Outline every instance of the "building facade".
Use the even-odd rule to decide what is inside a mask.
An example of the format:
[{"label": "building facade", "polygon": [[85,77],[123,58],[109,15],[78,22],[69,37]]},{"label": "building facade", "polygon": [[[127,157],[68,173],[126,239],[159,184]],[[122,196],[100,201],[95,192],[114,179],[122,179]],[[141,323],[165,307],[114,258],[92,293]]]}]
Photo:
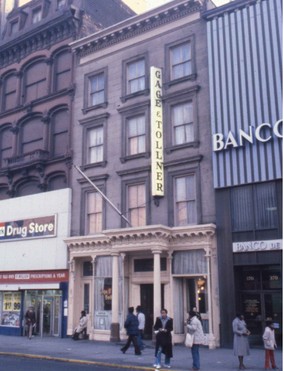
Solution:
[{"label": "building facade", "polygon": [[[70,171],[72,160],[71,125],[75,86],[73,81],[74,57],[69,46],[70,42],[135,14],[119,0],[110,0],[96,4],[89,0],[18,0],[12,1],[1,1],[0,77],[0,223],[1,227],[0,248],[0,310],[1,316],[0,333],[11,334],[24,334],[22,318],[27,306],[33,304],[37,310],[37,325],[36,332],[41,335],[65,336],[67,319],[67,293],[68,275],[66,270],[68,264],[66,245],[60,242],[70,234],[69,210],[71,202],[70,189]],[[43,227],[49,225],[55,232],[48,234],[48,239],[38,233],[30,235],[26,230],[32,222]]]},{"label": "building facade", "polygon": [[146,336],[151,339],[153,320],[159,315],[161,307],[166,307],[174,320],[174,342],[184,342],[184,322],[190,309],[196,306],[202,315],[209,346],[213,348],[219,344],[219,300],[218,291],[214,197],[212,171],[206,21],[200,17],[205,5],[200,1],[177,0],[72,43],[71,46],[77,58],[77,68],[75,74],[76,91],[73,116],[74,164],[72,178],[73,200],[71,237],[66,239],[70,260],[68,335],[72,333],[82,309],[89,312],[89,339],[117,340],[125,337],[124,322],[128,306],[142,305],[146,315]]},{"label": "building facade", "polygon": [[211,114],[214,183],[216,202],[216,217],[219,270],[221,329],[221,346],[231,346],[232,342],[231,323],[237,312],[243,313],[251,334],[250,339],[251,344],[256,345],[262,344],[262,336],[266,319],[271,318],[275,324],[278,344],[282,342],[282,163],[283,114],[282,109],[282,18],[281,1],[276,0],[248,1],[239,0],[205,13],[207,21]]}]

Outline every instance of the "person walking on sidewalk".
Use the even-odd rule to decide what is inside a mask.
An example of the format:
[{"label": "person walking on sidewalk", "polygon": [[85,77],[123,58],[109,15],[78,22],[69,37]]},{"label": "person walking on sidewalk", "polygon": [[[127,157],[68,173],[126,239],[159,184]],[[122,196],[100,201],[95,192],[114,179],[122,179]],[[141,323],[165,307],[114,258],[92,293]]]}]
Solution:
[{"label": "person walking on sidewalk", "polygon": [[145,346],[144,345],[143,340],[145,325],[145,315],[142,311],[142,308],[139,304],[136,308],[137,316],[139,325],[138,323],[138,327],[139,332],[138,337],[138,345],[141,351],[142,350],[143,350]]},{"label": "person walking on sidewalk", "polygon": [[235,319],[233,320],[232,325],[234,336],[234,356],[238,356],[239,362],[239,369],[241,370],[246,369],[243,362],[244,356],[246,356],[250,354],[249,348],[248,337],[250,333],[247,328],[246,323],[244,320],[244,316],[241,314],[237,314]]},{"label": "person walking on sidewalk", "polygon": [[157,370],[161,368],[161,354],[164,353],[165,355],[165,368],[171,368],[170,361],[173,356],[172,347],[172,337],[171,333],[173,330],[173,320],[167,314],[167,310],[163,308],[161,311],[161,316],[156,318],[156,321],[154,327],[154,332],[156,335],[155,358],[155,362],[154,366]]},{"label": "person walking on sidewalk", "polygon": [[138,319],[136,315],[134,315],[134,307],[130,307],[129,309],[128,307],[128,313],[124,326],[127,331],[128,338],[126,343],[121,349],[122,352],[125,353],[129,347],[132,341],[135,351],[135,355],[141,355],[141,350],[139,349],[138,342],[138,338],[137,340],[139,333],[138,326],[139,324]]},{"label": "person walking on sidewalk", "polygon": [[270,369],[270,362],[271,364],[272,369],[278,369],[275,362],[274,351],[277,347],[275,339],[275,335],[273,322],[269,320],[270,321],[266,321],[266,325],[263,337],[265,352],[265,370]]},{"label": "person walking on sidewalk", "polygon": [[25,317],[25,321],[27,328],[27,334],[29,339],[33,338],[32,337],[32,332],[36,322],[35,312],[33,307],[31,305],[26,312]]},{"label": "person walking on sidewalk", "polygon": [[199,346],[204,343],[204,333],[203,331],[201,322],[197,316],[196,311],[193,310],[189,312],[189,317],[187,323],[187,328],[189,332],[189,333],[193,335],[193,344],[191,348],[192,357],[193,361],[193,365],[192,370],[199,370],[200,368],[200,363]]}]

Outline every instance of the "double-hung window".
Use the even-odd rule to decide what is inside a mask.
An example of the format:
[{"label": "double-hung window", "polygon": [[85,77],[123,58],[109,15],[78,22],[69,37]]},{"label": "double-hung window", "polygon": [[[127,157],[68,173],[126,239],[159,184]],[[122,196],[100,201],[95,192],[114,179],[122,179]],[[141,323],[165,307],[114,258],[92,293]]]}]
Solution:
[{"label": "double-hung window", "polygon": [[103,161],[103,154],[104,138],[104,134],[103,125],[99,125],[101,126],[92,127],[87,130],[87,156],[86,160],[87,164],[97,163]]},{"label": "double-hung window", "polygon": [[171,75],[171,80],[179,79],[188,76],[192,74],[192,52],[191,43],[192,42],[188,41],[181,44],[174,46],[170,48],[170,53]]},{"label": "double-hung window", "polygon": [[103,207],[103,203],[102,196],[97,192],[88,192],[86,195],[86,234],[91,235],[89,234],[93,234],[100,233],[102,230],[102,223]]},{"label": "double-hung window", "polygon": [[89,97],[88,106],[96,106],[104,103],[105,101],[105,74],[106,73],[102,72],[97,74],[90,77],[89,78]]},{"label": "double-hung window", "polygon": [[192,174],[188,175],[174,178],[174,182],[175,196],[174,200],[175,204],[175,226],[182,226],[197,223],[197,207],[196,184],[196,174]]},{"label": "double-hung window", "polygon": [[193,112],[193,105],[191,101],[179,104],[177,104],[171,107],[171,118],[173,134],[173,145],[179,145],[192,142],[194,141],[194,135]]},{"label": "double-hung window", "polygon": [[127,134],[127,155],[133,155],[141,153],[143,153],[147,150],[145,144],[146,134],[145,115],[141,115],[127,119],[127,129],[126,127]]},{"label": "double-hung window", "polygon": [[137,92],[145,90],[146,86],[146,74],[145,59],[143,58],[141,59],[127,63],[127,78],[126,76],[127,81],[127,85],[126,94],[133,94]]},{"label": "double-hung window", "polygon": [[128,219],[133,227],[142,226],[146,225],[146,187],[145,183],[139,184],[128,185],[127,193],[128,209]]}]

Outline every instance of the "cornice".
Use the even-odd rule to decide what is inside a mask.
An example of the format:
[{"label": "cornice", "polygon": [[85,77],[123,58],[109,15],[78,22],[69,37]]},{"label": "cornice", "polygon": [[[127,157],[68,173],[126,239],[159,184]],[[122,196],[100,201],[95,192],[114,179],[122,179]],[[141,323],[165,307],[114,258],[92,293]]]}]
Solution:
[{"label": "cornice", "polygon": [[197,12],[201,12],[204,8],[202,1],[198,0],[188,0],[170,7],[162,7],[157,10],[145,13],[141,16],[133,17],[126,21],[120,23],[116,25],[72,43],[70,45],[80,58],[100,50],[129,39],[152,30],[166,24],[169,24],[185,17],[190,14]]}]

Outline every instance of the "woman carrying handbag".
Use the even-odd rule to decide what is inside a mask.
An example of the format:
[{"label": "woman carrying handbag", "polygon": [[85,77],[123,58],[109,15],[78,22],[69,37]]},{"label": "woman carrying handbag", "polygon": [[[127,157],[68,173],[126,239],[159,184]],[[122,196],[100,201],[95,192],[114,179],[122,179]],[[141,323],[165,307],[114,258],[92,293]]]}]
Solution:
[{"label": "woman carrying handbag", "polygon": [[192,311],[189,312],[189,317],[187,323],[187,329],[189,334],[193,336],[191,350],[193,362],[193,366],[191,370],[199,370],[200,368],[200,363],[199,346],[203,344],[204,344],[204,333],[202,327],[202,325],[200,321],[196,315],[196,312]]}]

